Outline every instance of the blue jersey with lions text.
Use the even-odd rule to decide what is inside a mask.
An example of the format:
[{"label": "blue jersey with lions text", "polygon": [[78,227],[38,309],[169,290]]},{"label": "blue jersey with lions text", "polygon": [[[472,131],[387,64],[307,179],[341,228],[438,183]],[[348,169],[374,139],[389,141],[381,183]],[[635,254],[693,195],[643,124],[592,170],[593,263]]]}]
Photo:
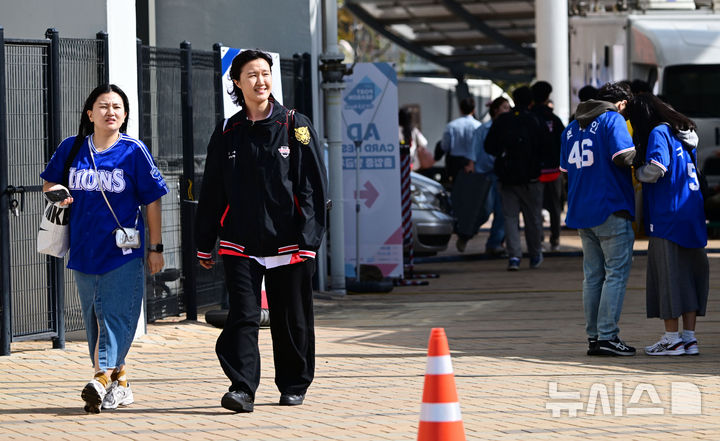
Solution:
[{"label": "blue jersey with lions text", "polygon": [[[168,192],[168,188],[149,151],[142,142],[122,133],[115,143],[100,153],[96,150],[91,136],[87,137],[70,167],[68,187],[74,200],[70,207],[70,246],[68,268],[89,274],[103,274],[144,255],[144,245],[136,249],[121,249],[116,244],[113,232],[118,226],[100,191],[101,186],[122,227],[135,227],[136,219],[142,245],[144,241],[144,224],[141,216],[137,217],[141,205],[146,205],[156,200]],[[60,144],[47,166],[40,176],[48,182],[60,183],[64,181],[62,174],[65,162],[76,137],[69,137]],[[89,149],[93,149],[98,174],[94,170]]]},{"label": "blue jersey with lions text", "polygon": [[634,217],[635,210],[634,201],[634,193],[630,168],[622,168],[615,165],[612,158],[635,148],[624,119],[618,112],[608,111],[595,118],[589,126],[581,129],[577,120],[569,124],[562,135],[560,169],[568,174],[568,206],[566,224],[572,228],[590,228],[603,224],[611,214],[624,210]]}]

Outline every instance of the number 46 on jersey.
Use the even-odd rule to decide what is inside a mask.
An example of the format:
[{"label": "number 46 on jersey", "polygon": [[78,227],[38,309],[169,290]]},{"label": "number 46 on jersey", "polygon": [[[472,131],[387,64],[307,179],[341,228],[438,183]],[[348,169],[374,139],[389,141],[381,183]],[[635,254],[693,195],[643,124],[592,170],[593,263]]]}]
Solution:
[{"label": "number 46 on jersey", "polygon": [[591,149],[593,144],[591,139],[584,139],[581,141],[575,141],[572,146],[568,159],[568,164],[574,164],[579,169],[582,167],[588,167],[593,165],[594,161],[593,151]]}]

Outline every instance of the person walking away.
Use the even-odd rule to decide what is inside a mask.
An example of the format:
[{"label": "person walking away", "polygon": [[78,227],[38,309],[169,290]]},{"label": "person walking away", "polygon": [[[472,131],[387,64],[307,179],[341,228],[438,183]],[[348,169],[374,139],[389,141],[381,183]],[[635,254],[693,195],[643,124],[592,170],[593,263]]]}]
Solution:
[{"label": "person walking away", "polygon": [[499,181],[505,222],[506,245],[509,258],[507,270],[518,271],[522,254],[519,225],[519,216],[522,211],[525,227],[525,235],[531,269],[539,268],[543,260],[542,249],[542,185],[538,179],[540,175],[544,132],[538,120],[529,109],[532,99],[532,93],[529,87],[521,86],[512,93],[515,106],[512,110],[497,117],[490,128],[485,141],[485,151],[495,157],[494,169]]},{"label": "person walking away", "polygon": [[453,120],[447,124],[441,142],[441,149],[446,152],[446,167],[452,187],[451,198],[456,219],[455,230],[457,236],[456,247],[458,251],[464,252],[467,242],[475,233],[472,229],[472,225],[483,202],[477,195],[478,192],[487,192],[487,189],[477,189],[478,185],[483,186],[484,184],[473,178],[467,179],[467,175],[473,172],[474,166],[472,152],[472,138],[475,130],[480,126],[480,122],[474,118],[475,102],[471,96],[461,100],[459,105],[462,116]]},{"label": "person walking away", "polygon": [[[706,252],[707,238],[703,197],[696,164],[698,138],[695,132],[696,126],[693,121],[676,111],[651,94],[645,92],[635,97],[628,106],[627,112],[634,129],[633,139],[645,163],[636,169],[636,177],[642,183],[645,230],[649,236],[646,283],[647,318],[659,318],[664,321],[665,333],[658,342],[645,348],[647,355],[697,355],[699,351],[695,331],[697,316],[705,316],[709,287],[709,266]],[[679,317],[683,318],[683,331],[679,333]]]},{"label": "person walking away", "polygon": [[[72,270],[79,293],[90,358],[93,364],[94,376],[80,392],[87,412],[98,413],[102,409],[113,409],[133,403],[134,397],[127,378],[126,358],[134,336],[141,310],[145,277],[143,259],[145,250],[144,221],[139,208],[145,204],[149,237],[147,263],[150,274],[156,274],[164,265],[161,228],[161,197],[168,193],[168,188],[147,147],[141,141],[126,135],[129,107],[127,95],[117,85],[105,84],[94,89],[87,98],[83,107],[77,135],[66,139],[59,145],[41,176],[44,180],[43,191],[60,190],[66,184],[71,196],[61,202],[62,206],[73,205],[70,221],[70,247],[67,267]],[[138,248],[120,247],[116,241],[116,232],[120,227],[139,230],[140,241]],[[69,176],[63,176],[64,170],[69,170]]]},{"label": "person walking away", "polygon": [[318,138],[308,118],[285,108],[272,97],[272,57],[262,50],[244,50],[233,59],[229,74],[234,86],[230,96],[243,109],[217,126],[209,142],[196,220],[197,257],[201,266],[208,269],[214,265],[213,250],[219,237],[219,254],[223,258],[226,285],[229,295],[229,314],[215,349],[223,371],[230,380],[229,390],[220,401],[224,408],[237,412],[252,412],[260,376],[260,357],[258,345],[262,281],[264,276],[269,309],[275,371],[275,383],[280,393],[279,405],[302,405],[307,390],[314,378],[315,352],[312,277],[315,270],[314,257],[325,235],[327,180]]},{"label": "person walking away", "polygon": [[484,123],[475,131],[472,142],[474,155],[475,173],[482,175],[491,183],[480,221],[480,225],[487,221],[491,213],[493,218],[489,235],[486,242],[485,253],[491,256],[503,256],[507,254],[503,244],[505,237],[504,220],[502,204],[502,199],[499,188],[497,176],[494,171],[495,158],[486,152],[484,146],[487,134],[494,120],[503,113],[509,112],[511,108],[507,99],[501,96],[492,101],[489,105],[489,113],[492,119]]},{"label": "person walking away", "polygon": [[553,109],[548,106],[550,95],[553,87],[547,81],[538,81],[531,86],[534,103],[532,110],[547,133],[544,139],[546,144],[543,148],[540,181],[543,185],[543,208],[548,210],[550,219],[550,234],[549,241],[551,251],[558,251],[561,225],[561,216],[563,209],[563,187],[559,169],[560,147],[560,137],[565,127],[561,120],[554,114]]},{"label": "person walking away", "polygon": [[631,265],[634,237],[631,223],[635,212],[634,195],[630,168],[636,152],[622,113],[632,96],[628,87],[621,83],[606,83],[598,92],[598,99],[579,103],[575,118],[563,132],[561,142],[560,170],[568,174],[568,206],[566,223],[569,227],[578,229],[583,251],[583,303],[588,341],[588,355],[613,355],[630,356],[635,354],[635,349],[620,340],[618,326]]}]

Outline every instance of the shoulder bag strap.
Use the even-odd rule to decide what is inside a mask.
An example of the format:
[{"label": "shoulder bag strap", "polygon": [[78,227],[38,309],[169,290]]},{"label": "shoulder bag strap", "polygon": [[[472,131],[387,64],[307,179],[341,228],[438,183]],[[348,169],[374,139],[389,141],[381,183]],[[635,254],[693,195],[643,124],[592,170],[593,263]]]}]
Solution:
[{"label": "shoulder bag strap", "polygon": [[[118,226],[118,228],[122,230],[127,235],[124,228],[123,228],[118,219],[105,194],[100,181],[98,169],[97,169],[92,149],[88,143],[89,150],[91,159],[93,164],[93,168],[96,174],[96,178],[98,181],[98,186],[103,197],[115,220]],[[136,217],[135,226],[137,226],[139,211]]]},{"label": "shoulder bag strap", "polygon": [[63,182],[60,183],[68,188],[69,182],[69,171],[71,167],[72,163],[77,155],[83,143],[85,138],[78,134],[76,137],[70,152],[64,164],[63,175]]}]

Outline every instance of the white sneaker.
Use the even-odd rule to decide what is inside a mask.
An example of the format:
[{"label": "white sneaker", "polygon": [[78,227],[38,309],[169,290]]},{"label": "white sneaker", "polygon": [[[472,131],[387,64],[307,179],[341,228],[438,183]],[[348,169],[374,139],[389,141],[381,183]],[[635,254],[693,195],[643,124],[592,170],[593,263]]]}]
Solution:
[{"label": "white sneaker", "polygon": [[658,342],[651,346],[647,346],[645,349],[646,355],[684,355],[685,351],[684,344],[681,338],[670,340],[667,336],[663,335],[663,337]]},{"label": "white sneaker", "polygon": [[86,403],[84,408],[86,412],[99,413],[101,408],[102,403],[107,393],[104,385],[96,380],[94,379],[86,384],[81,393],[81,397]]},{"label": "white sneaker", "polygon": [[125,387],[118,385],[117,381],[114,381],[104,398],[102,402],[102,409],[115,409],[119,406],[126,406],[132,404],[134,401],[134,397],[129,384]]},{"label": "white sneaker", "polygon": [[698,343],[696,339],[693,338],[692,340],[688,341],[683,341],[684,345],[685,353],[687,355],[698,355],[699,353]]}]

